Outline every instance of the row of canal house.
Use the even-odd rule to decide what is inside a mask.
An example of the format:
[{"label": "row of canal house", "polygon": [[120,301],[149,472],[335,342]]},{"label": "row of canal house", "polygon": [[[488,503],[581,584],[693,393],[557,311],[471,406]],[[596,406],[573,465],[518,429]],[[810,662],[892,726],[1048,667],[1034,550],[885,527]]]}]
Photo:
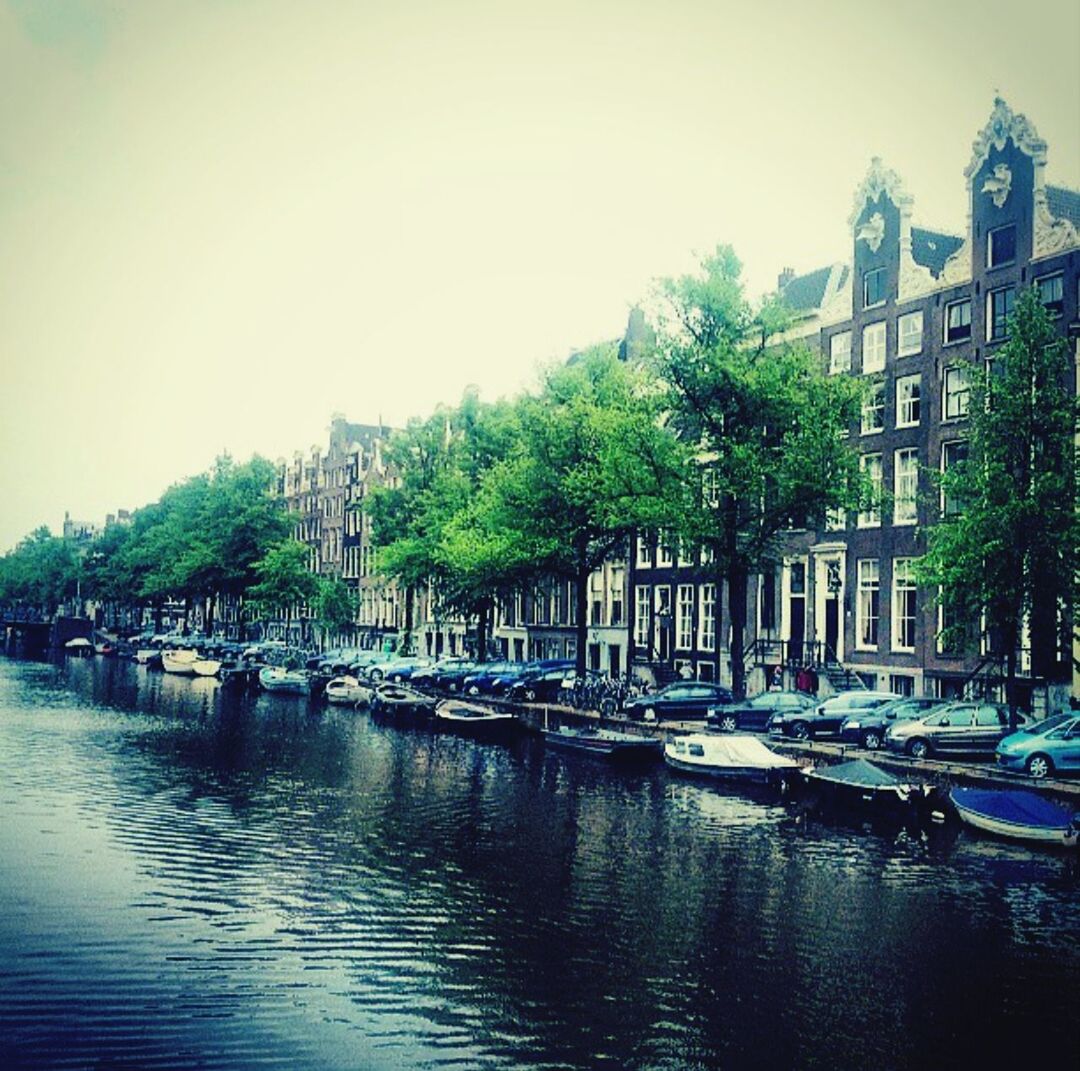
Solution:
[{"label": "row of canal house", "polygon": [[[810,665],[838,686],[856,677],[869,686],[916,694],[956,695],[972,682],[993,690],[994,661],[942,649],[940,609],[912,581],[911,564],[921,551],[917,531],[932,520],[930,470],[944,468],[963,457],[969,382],[991,369],[1018,288],[1035,284],[1080,361],[1080,194],[1045,182],[1047,147],[1028,120],[997,99],[988,122],[975,139],[967,171],[968,220],[956,235],[915,226],[912,199],[897,174],[875,159],[856,192],[850,224],[851,258],[801,275],[785,269],[778,290],[796,318],[789,335],[819,348],[828,374],[859,376],[870,388],[853,437],[870,478],[888,493],[882,509],[831,519],[826,531],[791,530],[775,569],[753,580],[748,595],[746,650],[751,691],[762,688],[780,666],[790,682],[796,669]],[[589,580],[587,665],[617,674],[631,670],[663,680],[675,676],[730,681],[729,610],[709,565],[658,533],[642,533]],[[396,479],[381,455],[388,429],[334,418],[326,451],[315,448],[281,466],[280,489],[297,521],[296,535],[310,546],[313,571],[340,575],[357,587],[360,606],[355,639],[369,647],[399,642],[404,626],[403,593],[374,570],[374,546],[359,504],[373,486]],[[576,609],[572,584],[553,580],[498,607],[493,632],[495,651],[508,658],[574,657]],[[1035,703],[1060,703],[1069,690],[1071,654],[1064,628],[1026,632],[1020,661]],[[456,654],[473,648],[473,623],[443,616],[428,593],[420,592],[414,606],[414,645],[422,654]],[[647,342],[648,329],[635,311],[622,344],[625,357]],[[300,608],[292,639],[313,639],[311,614]]]}]

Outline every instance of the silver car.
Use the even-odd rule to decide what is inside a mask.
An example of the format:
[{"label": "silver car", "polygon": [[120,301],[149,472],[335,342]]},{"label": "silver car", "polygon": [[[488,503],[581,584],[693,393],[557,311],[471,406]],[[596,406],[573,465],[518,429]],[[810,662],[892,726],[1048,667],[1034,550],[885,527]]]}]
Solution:
[{"label": "silver car", "polygon": [[[890,727],[885,736],[885,747],[891,751],[904,753],[915,758],[952,754],[975,755],[990,758],[999,743],[1010,731],[1008,707],[1001,704],[979,701],[961,701],[951,703],[937,709],[923,718],[901,722]],[[1030,724],[1032,719],[1029,715],[1017,713],[1018,727]]]}]

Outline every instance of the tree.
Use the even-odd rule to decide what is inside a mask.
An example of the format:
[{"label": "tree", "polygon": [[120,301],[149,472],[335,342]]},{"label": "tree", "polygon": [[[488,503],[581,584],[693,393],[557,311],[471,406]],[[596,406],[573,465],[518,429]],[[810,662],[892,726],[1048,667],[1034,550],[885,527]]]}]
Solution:
[{"label": "tree", "polygon": [[[678,538],[713,551],[718,591],[725,580],[731,632],[732,690],[738,698],[746,694],[743,652],[749,577],[775,564],[779,538],[797,522],[823,521],[828,511],[858,508],[868,492],[859,470],[858,455],[844,440],[859,408],[860,388],[851,378],[823,375],[819,356],[801,344],[781,341],[786,313],[772,300],[755,309],[744,299],[740,264],[731,248],[722,245],[702,260],[700,273],[663,281],[659,287],[660,306],[656,358],[658,374],[667,386],[671,426],[696,453],[699,463],[684,470],[682,488],[672,491],[682,506]],[[721,656],[721,629],[715,629],[718,664]]]},{"label": "tree", "polygon": [[966,459],[937,477],[945,501],[959,506],[944,513],[927,533],[927,552],[917,565],[917,580],[937,593],[949,612],[944,639],[970,649],[989,634],[992,649],[1005,660],[1006,695],[1014,728],[1017,708],[1017,659],[1025,622],[1030,633],[1034,674],[1051,678],[1057,671],[1057,652],[1068,646],[1068,615],[1077,604],[1077,576],[1080,565],[1080,519],[1077,512],[1078,462],[1076,437],[1080,426],[1080,406],[1072,384],[1073,371],[1066,341],[1059,336],[1034,287],[1020,293],[1008,325],[1009,340],[994,353],[987,378],[973,377],[969,399]]},{"label": "tree", "polygon": [[355,592],[341,577],[318,577],[318,589],[314,600],[316,615],[324,631],[324,643],[326,633],[340,633],[355,626],[358,600]]},{"label": "tree", "polygon": [[79,576],[79,561],[75,550],[69,541],[52,535],[47,527],[41,526],[0,559],[0,602],[34,608],[35,612],[47,617],[52,615],[63,602],[75,595]]},{"label": "tree", "polygon": [[309,551],[307,545],[290,538],[272,547],[252,568],[258,579],[248,593],[257,611],[284,616],[287,637],[293,607],[299,604],[313,602],[319,591],[319,578],[309,569]]}]

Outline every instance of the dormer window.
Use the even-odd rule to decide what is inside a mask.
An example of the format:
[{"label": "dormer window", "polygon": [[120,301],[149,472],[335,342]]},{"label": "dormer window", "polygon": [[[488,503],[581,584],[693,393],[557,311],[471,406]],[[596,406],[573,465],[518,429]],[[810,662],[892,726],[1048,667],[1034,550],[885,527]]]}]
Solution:
[{"label": "dormer window", "polygon": [[988,231],[987,239],[987,268],[993,268],[1012,263],[1016,258],[1016,226],[1011,224]]},{"label": "dormer window", "polygon": [[863,308],[871,308],[884,304],[886,297],[886,268],[878,268],[865,272],[863,278],[864,301]]}]

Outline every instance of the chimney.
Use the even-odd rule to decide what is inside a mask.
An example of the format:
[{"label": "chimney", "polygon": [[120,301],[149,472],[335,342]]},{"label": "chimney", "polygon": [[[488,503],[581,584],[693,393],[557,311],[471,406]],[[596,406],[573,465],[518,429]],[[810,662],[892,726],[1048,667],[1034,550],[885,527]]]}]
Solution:
[{"label": "chimney", "polygon": [[778,291],[782,291],[791,283],[795,276],[793,268],[789,267],[785,267],[778,276],[777,285]]}]

